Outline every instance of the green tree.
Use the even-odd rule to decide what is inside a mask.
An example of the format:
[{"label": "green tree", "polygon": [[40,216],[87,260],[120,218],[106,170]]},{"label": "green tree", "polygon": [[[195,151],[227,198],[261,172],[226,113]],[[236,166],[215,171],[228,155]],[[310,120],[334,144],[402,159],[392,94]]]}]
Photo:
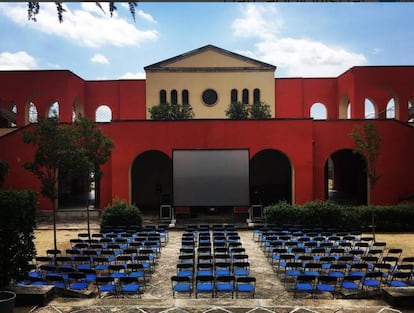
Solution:
[{"label": "green tree", "polygon": [[156,120],[182,120],[193,119],[194,115],[192,108],[190,104],[174,104],[170,105],[169,103],[159,103],[159,104],[152,106],[149,110],[150,115],[151,119]]},{"label": "green tree", "polygon": [[[377,160],[380,155],[381,145],[381,138],[374,123],[372,122],[368,122],[361,125],[354,125],[352,131],[349,135],[353,138],[354,142],[354,153],[360,154],[366,161],[366,169],[369,182],[369,186],[368,205],[374,205],[374,193],[376,184],[381,176],[377,170]],[[371,224],[374,239],[375,241],[375,217],[374,210],[372,210],[372,226]]]},{"label": "green tree", "polygon": [[230,104],[228,108],[226,109],[225,114],[228,118],[233,119],[247,119],[249,116],[250,109],[249,109],[248,105],[241,103],[243,102],[237,101],[239,102],[234,102]]},{"label": "green tree", "polygon": [[40,193],[51,201],[53,209],[54,247],[57,250],[56,233],[56,213],[58,194],[58,173],[61,168],[64,172],[77,173],[85,173],[92,166],[83,147],[79,145],[79,137],[75,129],[69,125],[59,125],[58,121],[56,117],[40,119],[32,132],[24,132],[23,137],[23,141],[36,147],[33,161],[24,163],[24,167],[35,175],[41,182],[41,188]]},{"label": "green tree", "polygon": [[100,166],[107,162],[112,152],[114,145],[112,140],[106,136],[98,129],[93,121],[81,115],[80,114],[74,124],[77,134],[78,141],[77,145],[83,149],[89,162],[92,166],[90,170],[94,172],[95,190],[95,207],[100,208],[100,184],[103,173]]},{"label": "green tree", "polygon": [[[35,22],[37,21],[37,16],[40,10],[40,3],[42,2],[36,1],[32,2],[28,2],[28,19]],[[56,1],[55,3],[59,22],[63,22],[63,17],[65,10],[63,6],[63,2],[61,1]],[[127,2],[129,6],[129,10],[135,22],[135,16],[136,12],[137,2]],[[109,0],[108,4],[111,17],[113,16],[113,14],[117,9],[115,2]],[[105,12],[102,6],[99,2],[95,2],[95,3],[101,10]]]},{"label": "green tree", "polygon": [[249,111],[251,120],[252,119],[270,119],[271,117],[271,115],[270,106],[264,102],[260,101],[255,103],[251,106]]}]

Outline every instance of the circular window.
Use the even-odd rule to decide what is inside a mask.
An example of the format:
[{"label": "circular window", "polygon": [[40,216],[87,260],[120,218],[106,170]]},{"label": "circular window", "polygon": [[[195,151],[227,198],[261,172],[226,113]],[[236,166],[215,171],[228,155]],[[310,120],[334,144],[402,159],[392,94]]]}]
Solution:
[{"label": "circular window", "polygon": [[217,101],[218,96],[216,91],[212,89],[208,89],[203,92],[202,97],[203,102],[207,105],[210,106],[214,105]]}]

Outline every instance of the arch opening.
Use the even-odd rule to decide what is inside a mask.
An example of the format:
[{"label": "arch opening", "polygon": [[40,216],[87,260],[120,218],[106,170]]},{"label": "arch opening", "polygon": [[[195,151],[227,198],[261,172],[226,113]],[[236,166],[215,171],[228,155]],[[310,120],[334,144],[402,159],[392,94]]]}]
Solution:
[{"label": "arch opening", "polygon": [[292,203],[293,188],[292,171],[292,166],[290,161],[286,155],[278,150],[271,149],[267,149],[261,151],[254,155],[250,162],[250,194],[251,204],[261,204],[263,207],[281,201]]},{"label": "arch opening", "polygon": [[326,120],[327,118],[327,111],[326,106],[322,103],[315,103],[311,106],[310,113],[310,117],[316,120]]},{"label": "arch opening", "polygon": [[143,212],[158,212],[159,208],[161,204],[171,204],[172,194],[172,162],[171,158],[161,151],[151,150],[142,153],[136,157],[131,166],[131,202],[138,206]]},{"label": "arch opening", "polygon": [[111,122],[112,118],[112,111],[110,107],[106,105],[102,105],[98,107],[95,114],[95,121],[98,122]]},{"label": "arch opening", "polygon": [[335,152],[329,157],[325,164],[325,177],[326,199],[339,204],[362,205],[367,205],[367,187],[366,162],[360,155],[356,154],[350,149],[344,149]]},{"label": "arch opening", "polygon": [[366,98],[364,104],[364,115],[365,119],[373,119],[377,118],[378,114],[376,113],[378,112],[376,106],[373,101],[369,100],[371,99]]}]

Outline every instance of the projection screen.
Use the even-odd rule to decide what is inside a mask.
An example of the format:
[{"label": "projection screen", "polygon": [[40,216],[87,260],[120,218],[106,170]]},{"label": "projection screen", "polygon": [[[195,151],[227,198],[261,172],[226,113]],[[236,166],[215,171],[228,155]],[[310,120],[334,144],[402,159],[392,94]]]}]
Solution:
[{"label": "projection screen", "polygon": [[233,149],[231,150],[173,150],[173,206],[249,206],[249,149]]}]

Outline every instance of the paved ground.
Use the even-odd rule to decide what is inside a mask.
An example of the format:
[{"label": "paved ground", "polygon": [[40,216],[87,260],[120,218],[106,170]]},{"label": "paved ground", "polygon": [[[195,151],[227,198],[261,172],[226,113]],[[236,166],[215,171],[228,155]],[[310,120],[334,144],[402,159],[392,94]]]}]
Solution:
[{"label": "paved ground", "polygon": [[[251,266],[251,274],[257,278],[256,299],[189,299],[182,296],[178,299],[172,299],[170,277],[174,272],[181,240],[182,230],[171,230],[168,244],[163,248],[155,271],[152,276],[148,287],[141,297],[126,298],[80,299],[56,298],[45,307],[33,308],[16,308],[14,313],[54,313],[58,312],[67,313],[83,312],[88,313],[127,312],[154,313],[167,312],[176,313],[217,312],[230,313],[273,312],[277,313],[300,312],[316,312],[320,313],[337,312],[359,312],[363,313],[396,312],[413,313],[414,310],[399,310],[393,309],[381,299],[375,300],[316,299],[310,299],[306,298],[294,299],[292,293],[287,291],[274,272],[264,256],[258,245],[253,239],[251,230],[245,229],[239,231],[243,245],[248,253]],[[70,238],[76,237],[77,232],[84,232],[85,223],[71,220],[63,220],[58,223],[58,232],[60,248],[64,249],[64,241],[68,242]],[[39,223],[37,234],[37,245],[39,254],[52,242],[50,224],[46,219]],[[96,232],[99,228],[96,218],[91,224],[92,232]],[[39,242],[41,234],[47,238],[50,243]]]}]

